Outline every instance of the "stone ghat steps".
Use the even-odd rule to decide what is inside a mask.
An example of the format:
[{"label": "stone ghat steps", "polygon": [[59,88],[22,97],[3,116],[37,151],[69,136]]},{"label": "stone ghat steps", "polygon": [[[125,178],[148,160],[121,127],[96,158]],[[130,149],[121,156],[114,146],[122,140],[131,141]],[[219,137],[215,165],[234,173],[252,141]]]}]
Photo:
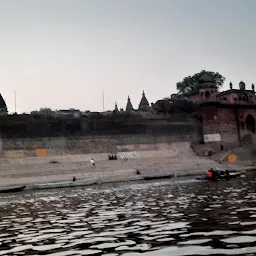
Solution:
[{"label": "stone ghat steps", "polygon": [[[152,167],[157,168],[163,165],[167,164],[170,166],[178,166],[180,165],[185,166],[187,165],[192,167],[193,165],[198,166],[207,165],[209,168],[209,164],[212,167],[217,167],[218,163],[212,160],[201,158],[184,158],[163,158],[156,157],[148,159],[130,159],[127,161],[118,160],[104,161],[100,161],[96,163],[96,170],[108,170],[132,168],[136,169],[145,167],[146,168]],[[2,174],[6,175],[14,173],[28,173],[32,172],[37,173],[45,172],[43,173],[64,171],[66,170],[70,171],[74,170],[89,171],[93,170],[88,162],[82,161],[84,162],[77,162],[54,164],[45,164],[23,165],[11,164],[5,165],[0,165],[0,175]]]},{"label": "stone ghat steps", "polygon": [[[66,155],[51,157],[53,156],[45,157],[30,157],[13,159],[9,159],[5,158],[0,160],[0,168],[19,165],[20,167],[25,166],[31,166],[42,165],[46,166],[55,165],[50,162],[56,162],[61,165],[66,164],[64,165],[70,164],[72,165],[77,164],[81,164],[79,165],[85,164],[90,165],[90,158],[94,159],[97,164],[97,162],[106,161],[112,164],[118,161],[113,160],[109,161],[108,158],[108,154],[100,154],[99,160],[93,155]],[[169,161],[185,161],[189,160],[196,161],[196,160],[203,161],[214,161],[207,158],[198,157],[191,149],[186,149],[180,152],[172,150],[164,151],[144,151],[139,153],[133,157],[128,157],[129,161],[137,160],[138,161],[146,161],[157,158],[165,158]]]},{"label": "stone ghat steps", "polygon": [[134,169],[128,169],[126,170],[121,170],[109,172],[99,172],[81,173],[80,170],[76,171],[71,172],[73,173],[59,174],[54,174],[40,175],[40,179],[37,175],[30,175],[30,177],[25,177],[21,176],[17,178],[17,176],[15,179],[11,177],[9,178],[5,177],[1,177],[1,179],[0,183],[2,187],[6,186],[7,183],[9,186],[24,185],[36,183],[40,183],[55,182],[72,180],[74,176],[78,179],[83,179],[87,178],[98,177],[105,182],[117,181],[138,180],[143,178],[137,175],[136,174]]},{"label": "stone ghat steps", "polygon": [[[108,160],[108,156],[107,152],[102,154],[70,155],[45,156],[47,157],[34,157],[16,158],[10,159],[12,158],[4,158],[0,159],[0,166],[8,165],[10,164],[27,165],[42,164],[46,164],[53,161],[56,161],[60,163],[83,162],[89,162],[92,157],[96,162]],[[182,154],[187,155],[195,156],[194,152],[189,149],[179,150],[171,149],[173,150],[157,151],[149,151],[127,152],[121,152],[117,153],[117,157],[122,158],[126,154],[128,159],[139,158],[139,159],[157,157],[171,157],[175,158]]]},{"label": "stone ghat steps", "polygon": [[[69,155],[42,157],[31,157],[15,159],[0,159],[0,186],[5,186],[13,184],[26,184],[42,182],[49,182],[67,180],[71,180],[75,176],[79,179],[98,176],[105,182],[141,179],[143,175],[148,175],[157,176],[166,175],[195,174],[202,173],[208,169],[217,167],[225,169],[226,166],[208,158],[200,157],[196,155],[192,149],[188,148],[180,149],[180,148],[162,151],[139,151],[135,158],[131,158],[127,161],[121,160],[108,160],[108,154],[87,155]],[[92,156],[95,159],[96,169],[90,167],[90,159]],[[136,175],[136,170],[140,171],[142,175]],[[49,163],[52,161],[57,161],[57,163]]]},{"label": "stone ghat steps", "polygon": [[[53,182],[59,181],[70,180],[75,176],[79,179],[94,177],[98,177],[101,178],[102,182],[123,181],[134,180],[142,179],[143,175],[148,175],[157,176],[173,174],[174,175],[197,175],[205,171],[210,167],[206,163],[199,166],[194,164],[188,163],[184,165],[184,163],[176,163],[174,164],[161,164],[149,166],[144,165],[139,168],[141,175],[136,175],[136,169],[130,167],[129,169],[113,169],[110,171],[105,169],[99,170],[93,169],[81,170],[61,170],[53,172],[49,172],[45,169],[42,169],[41,172],[30,172],[25,174],[21,172],[17,173],[13,173],[14,176],[10,176],[0,172],[0,186],[8,186],[15,185],[36,183]],[[218,165],[221,169],[224,166]]]},{"label": "stone ghat steps", "polygon": [[[51,169],[40,166],[40,168],[31,167],[31,169],[19,170],[18,172],[14,169],[6,171],[1,170],[0,175],[0,179],[11,178],[27,178],[35,176],[38,177],[44,176],[59,175],[69,175],[69,177],[74,176],[74,173],[78,173],[79,175],[83,175],[93,177],[100,174],[106,176],[112,174],[114,174],[118,176],[123,175],[126,170],[133,169],[135,175],[135,170],[139,170],[142,175],[146,175],[150,173],[157,173],[157,175],[164,175],[179,172],[183,170],[194,171],[198,171],[200,170],[205,171],[210,167],[208,162],[197,163],[193,163],[189,162],[183,162],[169,163],[171,162],[163,163],[145,163],[137,164],[126,163],[126,165],[106,166],[102,165],[101,167],[95,169],[93,168],[74,168],[78,166],[74,166],[71,169],[70,166],[63,166],[58,169]],[[214,163],[216,167],[223,168],[221,164]],[[119,173],[121,169],[123,173]]]}]

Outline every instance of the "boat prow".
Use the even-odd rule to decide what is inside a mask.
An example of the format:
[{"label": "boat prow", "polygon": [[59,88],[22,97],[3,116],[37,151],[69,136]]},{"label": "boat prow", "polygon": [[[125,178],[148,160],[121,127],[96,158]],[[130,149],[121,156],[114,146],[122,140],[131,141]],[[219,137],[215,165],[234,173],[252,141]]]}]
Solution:
[{"label": "boat prow", "polygon": [[0,189],[0,193],[8,193],[19,192],[25,189],[26,186],[21,186],[17,187],[5,188]]}]

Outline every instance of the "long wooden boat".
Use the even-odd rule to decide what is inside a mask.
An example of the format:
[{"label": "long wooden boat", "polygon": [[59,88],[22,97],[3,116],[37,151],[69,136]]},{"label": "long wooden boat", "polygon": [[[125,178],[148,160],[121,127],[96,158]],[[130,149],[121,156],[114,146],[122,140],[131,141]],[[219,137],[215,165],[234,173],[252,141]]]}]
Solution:
[{"label": "long wooden boat", "polygon": [[5,188],[0,189],[0,193],[8,193],[19,192],[25,189],[26,186],[18,186],[20,187]]},{"label": "long wooden boat", "polygon": [[207,180],[214,181],[223,180],[227,180],[237,178],[244,174],[246,172],[244,171],[235,171],[233,172],[232,170],[228,176],[226,175],[220,175],[220,177],[218,178],[210,178],[205,175],[197,177],[198,180]]},{"label": "long wooden boat", "polygon": [[23,189],[25,190],[33,190],[44,189],[59,188],[70,187],[83,186],[92,185],[98,183],[100,179],[97,177],[94,178],[90,178],[78,180],[72,181],[50,182],[52,183],[50,183],[32,184],[28,185]]},{"label": "long wooden boat", "polygon": [[6,188],[0,188],[0,193],[8,193],[19,192],[25,190],[33,190],[42,189],[59,188],[70,187],[83,186],[92,185],[98,183],[100,179],[96,177],[92,178],[90,178],[72,181],[66,181],[47,183],[37,184],[33,184],[16,187]]},{"label": "long wooden boat", "polygon": [[143,179],[146,180],[162,179],[174,178],[173,177],[175,176],[172,174],[167,174],[169,175],[155,176],[143,176]]}]

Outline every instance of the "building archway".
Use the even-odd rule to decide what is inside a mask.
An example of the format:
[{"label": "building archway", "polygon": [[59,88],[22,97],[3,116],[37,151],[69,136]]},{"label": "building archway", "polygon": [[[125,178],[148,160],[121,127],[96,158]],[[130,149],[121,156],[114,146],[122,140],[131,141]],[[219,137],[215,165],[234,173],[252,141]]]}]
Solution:
[{"label": "building archway", "polygon": [[255,133],[255,121],[254,117],[250,114],[248,116],[247,114],[246,120],[246,124],[247,130],[253,133]]}]

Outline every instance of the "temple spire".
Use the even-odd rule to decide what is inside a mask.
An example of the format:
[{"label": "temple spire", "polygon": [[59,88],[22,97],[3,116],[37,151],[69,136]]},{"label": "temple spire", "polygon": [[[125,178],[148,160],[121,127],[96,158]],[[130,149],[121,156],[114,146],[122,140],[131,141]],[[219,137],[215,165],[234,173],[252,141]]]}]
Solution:
[{"label": "temple spire", "polygon": [[119,112],[118,105],[117,107],[117,102],[115,102],[115,107],[114,111],[117,112]]},{"label": "temple spire", "polygon": [[126,112],[132,112],[134,110],[129,96],[128,96],[126,108]]},{"label": "temple spire", "polygon": [[139,106],[139,110],[144,111],[148,111],[150,110],[150,106],[148,101],[145,95],[144,89],[143,91],[142,96]]}]

